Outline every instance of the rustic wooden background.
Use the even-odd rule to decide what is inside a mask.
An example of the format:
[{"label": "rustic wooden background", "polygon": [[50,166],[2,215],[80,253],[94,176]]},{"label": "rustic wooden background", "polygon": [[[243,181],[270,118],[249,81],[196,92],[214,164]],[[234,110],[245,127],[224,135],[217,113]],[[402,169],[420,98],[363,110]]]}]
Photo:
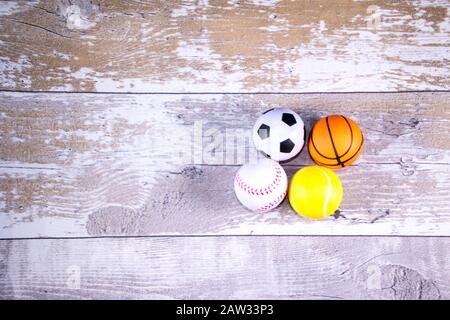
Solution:
[{"label": "rustic wooden background", "polygon": [[[202,0],[188,1],[128,1],[44,0],[40,1],[0,1],[0,298],[77,298],[178,298],[449,299],[450,295],[450,2],[441,0],[381,1]],[[238,166],[256,153],[247,135],[259,112],[278,105],[292,108],[304,118],[308,128],[320,117],[332,113],[344,113],[360,123],[366,139],[363,155],[355,165],[337,172],[344,186],[344,199],[339,211],[324,221],[311,221],[298,217],[285,201],[278,209],[263,215],[246,211],[235,199],[232,182]],[[284,166],[289,176],[310,161],[305,151],[296,159]]]}]

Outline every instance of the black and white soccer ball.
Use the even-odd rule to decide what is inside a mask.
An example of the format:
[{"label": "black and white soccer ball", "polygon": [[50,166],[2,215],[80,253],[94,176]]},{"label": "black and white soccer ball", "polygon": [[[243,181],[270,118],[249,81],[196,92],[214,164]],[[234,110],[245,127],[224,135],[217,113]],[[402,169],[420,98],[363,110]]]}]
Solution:
[{"label": "black and white soccer ball", "polygon": [[300,116],[292,110],[285,108],[275,108],[264,112],[257,120],[253,128],[253,139],[256,149],[261,151],[275,161],[285,161],[294,157],[300,153],[303,148],[305,141],[305,128],[304,123]]}]

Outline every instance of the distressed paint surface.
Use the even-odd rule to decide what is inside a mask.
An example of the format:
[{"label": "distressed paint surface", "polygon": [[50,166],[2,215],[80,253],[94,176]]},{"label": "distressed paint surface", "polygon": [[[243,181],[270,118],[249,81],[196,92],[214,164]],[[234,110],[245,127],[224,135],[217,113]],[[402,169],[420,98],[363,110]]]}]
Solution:
[{"label": "distressed paint surface", "polygon": [[256,1],[175,1],[72,1],[58,0],[57,1],[9,2],[0,9],[0,89],[33,91],[132,92],[307,92],[449,90],[450,41],[449,2],[444,0],[428,1],[349,1],[308,1],[304,0]]},{"label": "distressed paint surface", "polygon": [[[450,207],[449,188],[450,145],[445,136],[450,129],[449,93],[302,94],[252,95],[94,94],[0,93],[0,100],[0,234],[0,238],[33,237],[58,237],[116,235],[231,234],[238,235],[261,234],[332,235],[450,235]],[[236,171],[246,157],[256,153],[251,142],[244,140],[259,113],[274,106],[285,106],[297,111],[304,119],[309,129],[318,118],[328,114],[343,113],[360,123],[366,139],[363,154],[357,165],[336,172],[344,185],[344,199],[339,212],[324,221],[308,221],[297,216],[286,201],[278,209],[266,214],[252,213],[243,208],[235,198],[232,183]],[[298,158],[284,166],[289,177],[303,165],[312,164],[305,149]],[[212,137],[216,137],[216,144],[211,145]],[[202,136],[200,143],[194,139]]]},{"label": "distressed paint surface", "polygon": [[33,299],[450,299],[449,257],[450,239],[446,238],[371,237],[158,237],[143,239],[99,239],[17,240],[0,242],[0,298]]},{"label": "distressed paint surface", "polygon": [[[0,299],[176,298],[247,299],[309,298],[316,299],[449,299],[449,237],[404,237],[408,235],[450,236],[450,143],[447,137],[450,127],[450,93],[261,95],[223,94],[232,92],[311,92],[449,90],[450,30],[449,1],[351,1],[231,0],[169,1],[44,0],[38,1],[0,1],[0,91],[65,91],[71,93],[0,93]],[[297,216],[285,201],[279,209],[263,215],[246,211],[236,200],[231,186],[234,174],[247,155],[255,155],[251,142],[246,144],[244,137],[261,111],[277,106],[286,106],[299,112],[310,128],[319,117],[333,113],[344,113],[360,123],[366,139],[363,155],[356,165],[337,172],[344,185],[344,200],[338,212],[326,221],[308,221]],[[285,168],[290,177],[301,165],[312,164],[305,151]],[[84,92],[139,93],[172,92],[176,93],[217,92],[222,94],[88,94]],[[304,235],[391,235],[387,237],[309,237]],[[16,239],[40,237],[84,237],[88,239]],[[296,237],[251,236],[250,235],[297,235]],[[174,237],[169,235],[201,235],[206,237]],[[131,236],[160,236],[132,239]]]}]

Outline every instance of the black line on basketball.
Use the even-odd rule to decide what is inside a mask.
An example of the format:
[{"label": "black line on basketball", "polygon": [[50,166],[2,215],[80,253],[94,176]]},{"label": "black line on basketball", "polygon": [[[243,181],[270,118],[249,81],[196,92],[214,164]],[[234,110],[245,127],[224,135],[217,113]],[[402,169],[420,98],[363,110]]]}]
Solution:
[{"label": "black line on basketball", "polygon": [[[326,166],[339,166],[337,167],[341,166],[337,163],[338,164],[327,164],[323,162],[316,160],[311,154],[309,147],[308,148],[308,153],[311,159],[318,164]],[[337,162],[337,159],[333,158],[331,159],[334,160]],[[312,142],[311,137],[309,137],[309,138]]]},{"label": "black line on basketball", "polygon": [[326,117],[326,123],[330,137],[331,141],[336,157],[336,159],[341,166],[344,167],[344,165],[341,161],[336,149],[332,135],[331,130],[329,124],[329,120],[328,122],[329,117]]},{"label": "black line on basketball", "polygon": [[327,157],[322,154],[318,149],[315,144],[312,135],[313,137],[313,133],[315,126],[314,126],[310,134],[309,139],[310,139],[315,150],[320,156],[326,159],[331,160],[336,160],[336,161],[339,159],[332,157]]},{"label": "black line on basketball", "polygon": [[348,148],[340,157],[342,159],[350,150],[353,144],[353,132],[351,126],[349,122],[345,116],[340,115],[340,117],[341,117],[345,120],[349,127],[351,135],[351,142]]},{"label": "black line on basketball", "polygon": [[[323,156],[317,149],[314,144],[314,142],[312,138],[311,137],[310,135],[309,140],[311,140],[313,147],[315,150],[319,155],[320,156],[326,159],[327,160],[333,160],[337,162],[338,163],[337,159],[335,158],[331,158]],[[312,157],[314,161],[315,160],[311,155],[308,148],[309,155],[310,153],[311,159]]]},{"label": "black line on basketball", "polygon": [[364,141],[364,137],[362,135],[362,140],[360,145],[354,154],[348,159],[344,161],[344,164],[348,162],[354,158],[358,153],[361,149]]},{"label": "black line on basketball", "polygon": [[316,160],[314,160],[315,163],[322,166],[336,168],[338,168],[342,166],[339,164],[329,164]]}]

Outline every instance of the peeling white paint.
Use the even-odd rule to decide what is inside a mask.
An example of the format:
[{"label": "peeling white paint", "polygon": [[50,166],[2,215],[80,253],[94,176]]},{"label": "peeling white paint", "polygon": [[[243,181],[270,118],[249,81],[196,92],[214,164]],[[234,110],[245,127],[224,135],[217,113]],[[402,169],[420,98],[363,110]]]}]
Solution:
[{"label": "peeling white paint", "polygon": [[95,26],[97,24],[93,21],[89,21],[90,10],[98,11],[98,6],[93,6],[89,7],[88,13],[83,14],[81,8],[77,5],[70,5],[65,9],[64,15],[66,18],[66,25],[68,29],[75,30],[86,30]]},{"label": "peeling white paint", "polygon": [[20,5],[18,2],[8,1],[2,1],[2,3],[0,7],[0,15],[9,15],[14,13],[20,10]]},{"label": "peeling white paint", "polygon": [[269,6],[267,7],[275,6],[281,0],[252,0],[248,1],[250,2],[254,5],[259,6]]},{"label": "peeling white paint", "polygon": [[416,7],[421,8],[434,7],[438,7],[447,8],[448,6],[448,1],[446,0],[409,0],[415,8]]},{"label": "peeling white paint", "polygon": [[276,32],[285,31],[289,30],[289,26],[284,26],[270,25],[272,26],[265,27],[261,27],[258,29],[272,32]]},{"label": "peeling white paint", "polygon": [[416,19],[415,21],[414,19],[414,24],[413,24],[416,29],[417,30],[423,32],[434,32],[433,23],[424,19]]},{"label": "peeling white paint", "polygon": [[65,66],[63,67],[59,67],[58,69],[63,71],[67,73],[71,73],[71,67],[69,66]]},{"label": "peeling white paint", "polygon": [[445,20],[438,24],[440,32],[445,33],[450,33],[450,19],[448,16]]},{"label": "peeling white paint", "polygon": [[[6,211],[6,203],[5,198],[6,198],[3,192],[0,192],[0,212],[3,213]],[[10,222],[6,219],[4,218],[5,214],[0,214],[0,233],[3,228],[1,227],[4,227],[8,226],[8,222]],[[1,182],[1,177],[0,180]]]},{"label": "peeling white paint", "polygon": [[326,26],[326,22],[323,20],[321,20],[319,24],[319,31],[322,32],[328,30]]},{"label": "peeling white paint", "polygon": [[95,79],[96,77],[100,77],[103,75],[102,74],[95,71],[94,69],[86,67],[83,67],[76,71],[72,71],[70,75],[72,77],[83,80],[90,79]]},{"label": "peeling white paint", "polygon": [[[252,70],[251,77],[270,78],[266,84],[261,84],[253,91],[299,91],[304,92],[327,91],[359,91],[369,90],[373,91],[396,90],[401,86],[412,87],[408,74],[429,74],[435,77],[445,77],[449,69],[420,66],[405,65],[405,60],[411,63],[423,61],[424,53],[428,50],[427,59],[441,61],[450,58],[449,53],[444,45],[442,49],[435,47],[424,47],[426,41],[430,41],[430,37],[425,36],[433,30],[432,24],[423,19],[415,19],[409,15],[405,15],[395,10],[379,9],[383,19],[377,30],[358,31],[342,30],[342,37],[330,36],[321,33],[329,30],[324,19],[314,26],[308,25],[302,26],[313,32],[312,43],[302,44],[289,50],[282,60],[273,60],[263,64],[261,70]],[[147,90],[169,92],[185,92],[192,91],[201,92],[216,91],[225,86],[228,91],[245,90],[244,81],[249,74],[240,65],[240,60],[233,56],[233,66],[227,65],[228,72],[223,72],[224,58],[210,47],[209,30],[204,30],[202,38],[193,40],[179,40],[176,52],[178,57],[189,61],[186,65],[178,68],[177,73],[185,80],[167,79],[163,84],[137,79],[108,80],[98,79],[97,89],[124,90],[131,92],[143,92]],[[391,44],[383,45],[384,32],[406,25],[418,30],[414,38],[421,42],[421,55],[407,55],[411,50],[411,46]],[[289,30],[289,24],[278,19],[276,23],[259,29],[271,32],[281,32]],[[267,43],[263,49],[272,54],[284,53],[287,48],[281,48],[272,43]],[[427,84],[427,89],[442,89],[441,84],[431,85],[431,79]],[[393,70],[401,70],[404,76],[400,77],[392,73]],[[423,82],[417,82],[415,89],[423,88]],[[343,53],[342,59],[335,54],[336,50]],[[448,28],[447,23],[441,23],[440,28]],[[327,50],[316,50],[318,46]],[[403,61],[395,62],[401,56]],[[201,65],[201,68],[191,66]],[[432,44],[436,44],[435,37]]]},{"label": "peeling white paint", "polygon": [[174,18],[185,17],[189,15],[196,7],[193,5],[191,6],[185,6],[178,8],[173,9],[172,12],[171,17]]},{"label": "peeling white paint", "polygon": [[33,66],[27,55],[22,55],[18,58],[17,62],[12,61],[7,57],[0,57],[0,82],[4,87],[9,88],[16,88],[16,82],[20,82],[22,86],[26,88],[30,88],[32,84],[31,76],[26,75],[25,69],[31,69]]},{"label": "peeling white paint", "polygon": [[[68,62],[66,67],[51,69],[51,73],[42,76],[34,74],[42,82],[48,83],[52,90],[71,90],[73,81],[75,87],[85,88],[94,86],[97,90],[135,92],[160,92],[275,91],[291,92],[332,91],[365,91],[410,89],[419,90],[447,89],[449,85],[445,74],[450,70],[443,63],[450,58],[448,52],[450,26],[448,17],[440,23],[431,22],[425,9],[427,1],[413,1],[418,9],[417,13],[405,13],[401,7],[380,8],[379,13],[382,17],[379,25],[372,27],[361,22],[368,17],[360,14],[352,18],[356,25],[343,26],[337,30],[326,20],[319,20],[314,23],[293,25],[288,20],[266,8],[257,8],[270,23],[256,24],[255,31],[261,39],[257,48],[251,48],[251,54],[237,52],[232,46],[242,46],[239,39],[232,39],[228,50],[228,40],[222,44],[212,32],[223,32],[219,30],[208,30],[205,23],[194,37],[181,34],[177,28],[159,29],[148,22],[143,22],[141,27],[128,43],[136,40],[136,45],[128,48],[123,54],[143,63],[143,74],[139,77],[139,70],[120,70],[121,60],[111,59],[97,69],[93,64],[81,65],[82,69],[73,60],[80,59],[67,53],[54,50],[52,56]],[[23,73],[29,74],[27,62],[0,61],[0,84],[8,88],[31,86],[31,78],[24,76],[20,79],[15,79]],[[178,24],[177,18],[193,15],[198,19],[209,19],[208,10],[202,10],[210,5],[207,1],[183,2],[172,10],[173,18],[169,24]],[[95,35],[88,35],[81,33],[80,37],[87,52],[95,51],[102,39],[97,40]],[[296,43],[289,36],[292,29],[305,31],[305,38]],[[152,52],[150,42],[165,43],[167,38],[171,38],[166,47],[163,43],[161,52]],[[252,1],[253,5],[263,6],[276,5],[278,1]],[[48,68],[40,56],[34,56],[39,61],[33,68]],[[163,80],[156,71],[159,63],[165,65]],[[430,6],[449,7],[445,1],[430,2]],[[227,1],[231,5],[239,5],[237,1]],[[84,14],[82,8],[73,12]],[[114,52],[115,57],[123,53]],[[411,62],[420,65],[412,67]],[[176,41],[175,49],[172,41]]]},{"label": "peeling white paint", "polygon": [[62,59],[63,60],[68,61],[75,60],[75,57],[73,55],[61,52],[59,52],[55,50],[53,50],[53,55],[57,57]]},{"label": "peeling white paint", "polygon": [[[85,230],[84,222],[80,219],[75,219],[72,217],[61,217],[43,216],[39,217],[39,219],[34,219],[31,224],[29,221],[17,221],[17,215],[3,214],[0,217],[0,237],[5,238],[15,238],[28,237],[25,235],[33,234],[37,237],[47,237],[47,235],[54,235],[58,233],[57,230],[67,230],[67,236],[75,236],[83,233]],[[30,208],[27,212],[34,213],[37,217],[39,214],[39,208]]]},{"label": "peeling white paint", "polygon": [[57,91],[55,92],[62,91],[71,92],[75,91],[75,89],[72,84],[67,83],[65,84],[54,87],[52,87],[51,86],[50,91]]},{"label": "peeling white paint", "polygon": [[25,6],[18,1],[8,1],[2,0],[0,6],[0,16],[6,16],[14,14],[30,9],[34,5],[38,4],[40,2],[38,1],[34,1],[28,0],[27,3],[28,6]]},{"label": "peeling white paint", "polygon": [[81,39],[91,40],[95,40],[97,37],[95,35],[83,34],[81,35],[80,36]]}]

